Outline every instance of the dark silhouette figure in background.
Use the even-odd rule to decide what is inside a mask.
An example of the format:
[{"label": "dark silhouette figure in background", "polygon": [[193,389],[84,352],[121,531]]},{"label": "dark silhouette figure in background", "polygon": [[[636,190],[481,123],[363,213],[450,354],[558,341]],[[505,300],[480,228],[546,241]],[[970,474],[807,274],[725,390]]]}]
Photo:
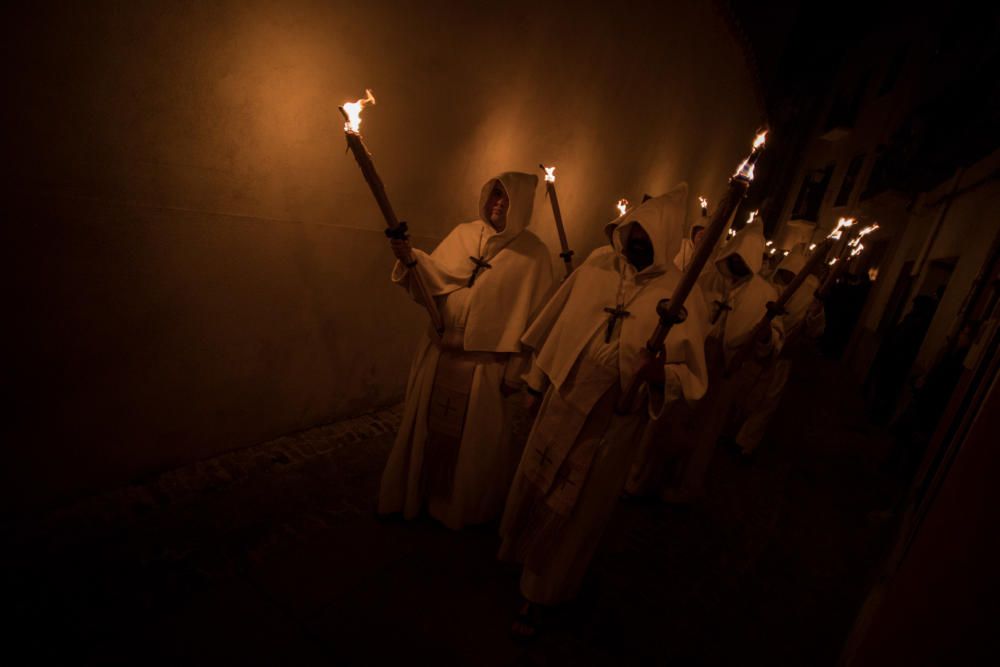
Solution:
[{"label": "dark silhouette figure in background", "polygon": [[913,301],[910,311],[885,339],[876,358],[866,384],[869,391],[871,416],[876,422],[886,424],[892,416],[900,393],[903,388],[934,315],[938,302],[930,295],[918,295]]}]

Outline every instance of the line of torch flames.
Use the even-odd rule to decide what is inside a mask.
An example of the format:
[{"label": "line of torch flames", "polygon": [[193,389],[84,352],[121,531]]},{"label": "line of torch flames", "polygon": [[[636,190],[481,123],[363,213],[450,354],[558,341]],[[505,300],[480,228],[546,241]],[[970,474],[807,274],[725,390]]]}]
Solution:
[{"label": "line of torch flames", "polygon": [[[754,165],[752,161],[757,152],[766,140],[767,131],[765,130],[756,135],[751,153],[741,164],[733,176],[740,177],[753,181],[754,173]],[[619,216],[624,216],[628,210],[630,202],[625,198],[620,198],[615,206]],[[545,182],[555,183],[555,166],[543,166]],[[702,196],[698,196],[699,202],[703,216],[707,214],[708,200]],[[750,215],[747,224],[751,224],[759,212],[755,210]],[[735,230],[729,229],[729,236],[734,236]],[[371,91],[365,91],[370,95]],[[374,97],[371,102],[374,103]]]},{"label": "line of torch flames", "polygon": [[[348,117],[343,131],[360,135],[361,113],[366,104],[376,105],[376,100],[371,90],[366,88],[366,96],[355,101],[343,104],[343,108]],[[766,140],[767,131],[762,131],[755,138],[751,154],[740,165],[733,176],[753,180],[755,164],[751,163],[753,157]],[[864,250],[863,237],[879,229],[877,222],[863,229],[847,245],[852,248],[849,257],[856,257]],[[853,218],[840,218],[836,227],[828,236],[829,239],[840,240],[843,235],[843,230],[852,227],[857,221]],[[627,212],[629,203],[627,199],[623,198],[616,203],[616,208],[620,216]],[[554,182],[556,167],[545,167],[545,182]],[[699,196],[700,208],[707,212],[708,202],[705,197]],[[755,210],[750,213],[746,224],[752,224],[760,211]],[[728,237],[735,236],[736,230],[729,228]],[[828,264],[832,266],[837,263],[838,258],[833,257]],[[816,243],[809,245],[810,252],[816,248]],[[767,241],[765,246],[772,246],[774,241]],[[775,254],[777,249],[771,247],[770,254]],[[790,252],[785,250],[782,255],[787,256]]]},{"label": "line of torch flames", "polygon": [[[848,242],[847,247],[851,248],[850,259],[859,256],[865,248],[862,239],[880,228],[877,222],[862,229]],[[843,236],[844,230],[856,225],[856,219],[842,217],[835,228],[826,238],[839,241]],[[769,240],[765,242],[765,247],[770,247],[769,255],[775,255],[779,249],[773,247],[773,241]],[[840,260],[837,256],[828,261],[828,266],[833,266]],[[811,253],[819,246],[815,243],[811,243],[807,248]],[[752,212],[747,224],[751,222],[756,212]],[[789,250],[782,251],[783,256],[788,256]],[[735,233],[731,231],[731,235]]]},{"label": "line of torch flames", "polygon": [[[765,243],[765,247],[770,247],[769,255],[774,255],[778,252],[778,248],[773,247],[774,243],[772,240],[767,240]],[[783,250],[782,253],[783,256],[787,256],[790,252],[787,250]]]},{"label": "line of torch flames", "polygon": [[[361,113],[366,105],[376,105],[376,100],[371,90],[366,88],[366,97],[341,105],[347,117],[344,128],[345,132],[360,135]],[[751,153],[743,161],[734,173],[733,178],[741,178],[747,181],[753,181],[757,153],[766,141],[767,129],[758,133],[754,140]],[[850,256],[855,257],[863,251],[864,246],[860,239],[879,228],[877,223],[863,229],[859,233],[848,245],[852,249]],[[837,241],[842,238],[843,230],[854,225],[856,221],[852,218],[840,218],[837,226],[828,237]],[[544,180],[549,183],[555,183],[555,166],[543,167],[545,172]],[[629,204],[628,199],[622,198],[615,204],[620,217],[627,212]],[[699,202],[703,216],[707,215],[708,202],[705,197],[699,195]],[[746,225],[752,224],[758,215],[758,209],[750,213]],[[735,236],[736,231],[730,228],[728,233],[729,237]],[[836,257],[829,262],[832,267],[837,261]],[[769,254],[775,254],[777,249],[772,247]],[[773,246],[773,241],[767,241],[765,246]],[[816,244],[809,245],[811,251],[816,248]],[[790,253],[786,250],[782,254],[786,256]]]},{"label": "line of torch flames", "polygon": [[[369,104],[376,105],[376,100],[371,90],[366,88],[365,97],[352,102],[343,103],[342,107],[349,118],[345,124],[344,131],[360,135],[361,113],[364,107]],[[754,166],[753,159],[760,148],[764,145],[768,131],[764,130],[757,134],[753,143],[751,154],[742,162],[733,177],[741,177],[751,181],[754,177]],[[545,181],[554,182],[555,178],[554,173],[555,167],[545,167],[546,174]],[[699,196],[702,208],[707,208],[707,200]]]},{"label": "line of torch flames", "polygon": [[[759,214],[759,210],[754,210],[750,212],[750,213],[744,227],[753,223]],[[727,240],[735,236],[738,232],[734,228],[730,227],[727,232]],[[772,245],[772,242],[768,241],[765,245],[768,246]],[[774,251],[772,250],[771,254],[774,254]]]},{"label": "line of torch flames", "polygon": [[[625,198],[620,198],[616,204],[616,209],[618,213],[619,217],[625,215],[628,209],[630,202]],[[548,183],[554,183],[556,179],[554,172],[555,172],[556,166],[542,166],[545,172],[544,181]]]},{"label": "line of torch flames", "polygon": [[[376,105],[376,100],[371,90],[366,88],[365,97],[352,102],[343,103],[342,107],[349,118],[345,123],[344,131],[355,134],[360,134],[361,113],[366,105]],[[765,130],[756,135],[753,144],[751,153],[739,166],[733,176],[753,181],[755,165],[753,159],[766,140],[767,131]],[[629,201],[622,197],[615,205],[620,217],[628,211]],[[555,181],[555,166],[544,167],[545,174],[544,180],[551,183]],[[707,212],[708,202],[705,197],[699,195],[699,202],[703,215]],[[831,234],[831,238],[839,239],[841,227],[845,219],[842,218],[835,231],[836,237]],[[747,224],[753,223],[758,214],[757,209],[750,213]],[[857,255],[864,246],[857,242],[851,256]],[[727,235],[731,237],[737,233],[731,227]],[[860,236],[870,232],[863,231],[856,241],[860,241]],[[771,249],[771,254],[775,254],[775,249]],[[768,241],[766,245],[771,245],[772,241]],[[842,226],[846,227],[853,223],[853,219],[850,224]],[[787,255],[788,251],[783,252]]]},{"label": "line of torch flames", "polygon": [[[879,229],[878,223],[874,223],[863,228],[847,243],[847,247],[852,249],[847,257],[854,258],[860,255],[866,247],[862,241],[864,237]],[[828,236],[829,239],[840,240],[843,235],[843,230],[853,226],[857,221],[852,218],[840,218],[836,227]],[[832,267],[839,261],[839,257],[834,257],[827,263]]]},{"label": "line of torch flames", "polygon": [[[625,198],[620,198],[616,204],[616,208],[620,216],[624,216],[627,211],[630,204],[629,200]],[[698,196],[699,202],[702,211],[702,215],[705,216],[708,206],[708,200],[702,196]],[[549,180],[548,175],[547,175],[545,180]],[[555,180],[553,176],[551,180]],[[548,171],[549,167],[545,169]],[[554,167],[550,168],[554,170]]]}]

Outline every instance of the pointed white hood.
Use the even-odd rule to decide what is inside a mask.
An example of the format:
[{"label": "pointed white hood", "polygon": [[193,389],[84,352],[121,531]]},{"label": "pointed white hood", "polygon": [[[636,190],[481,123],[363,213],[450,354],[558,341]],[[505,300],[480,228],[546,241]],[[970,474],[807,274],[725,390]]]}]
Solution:
[{"label": "pointed white hood", "polygon": [[506,225],[503,231],[492,234],[486,242],[483,255],[488,259],[493,256],[526,229],[530,222],[538,179],[536,175],[519,172],[504,172],[486,182],[481,191],[478,210],[480,220],[487,225],[487,229],[492,229],[485,207],[495,182],[499,181],[509,197],[509,204],[506,214]]},{"label": "pointed white hood", "polygon": [[644,229],[651,239],[654,251],[653,264],[639,273],[644,274],[662,273],[675,268],[671,259],[677,252],[682,238],[687,207],[688,187],[686,183],[681,183],[665,194],[648,200],[606,225],[605,231],[616,253],[624,259],[622,253],[631,225],[638,224]]},{"label": "pointed white hood", "polygon": [[[785,304],[786,314],[783,318],[786,328],[790,330],[798,326],[803,320],[809,307],[813,303],[815,291],[819,288],[819,280],[813,275],[809,275]],[[786,270],[796,275],[804,269],[808,260],[808,256],[805,244],[798,244],[777,266],[772,277],[780,270]],[[774,285],[779,295],[784,288],[779,285]]]},{"label": "pointed white hood", "polygon": [[[774,299],[778,296],[772,284],[762,278],[759,273],[762,266],[765,244],[761,223],[751,223],[743,228],[721,249],[712,269],[705,272],[699,281],[711,312],[715,312],[717,317],[711,336],[723,336],[727,358],[734,352],[765,313],[766,302]],[[752,272],[744,278],[735,281],[726,266],[726,260],[733,255],[739,255]],[[719,306],[723,304],[729,313],[723,317],[719,316]]]},{"label": "pointed white hood", "polygon": [[[567,382],[583,351],[594,336],[603,335],[608,322],[607,308],[620,304],[631,313],[620,322],[618,360],[620,385],[625,388],[644,360],[642,350],[658,321],[656,307],[659,300],[670,297],[682,276],[670,260],[682,237],[688,186],[681,184],[665,195],[650,199],[605,227],[612,245],[599,247],[571,274],[542,310],[522,339],[525,345],[536,351],[536,365],[558,389]],[[694,289],[685,302],[689,317],[671,330],[666,343],[666,363],[674,368],[688,400],[696,400],[704,394],[707,383],[704,361],[704,341],[708,317],[700,289]],[[641,272],[628,274],[621,251],[624,235],[632,224],[640,224],[650,237],[654,247],[654,263]],[[577,408],[585,412],[592,406],[577,404]]]},{"label": "pointed white hood", "polygon": [[[437,298],[458,290],[470,289],[468,312],[464,334],[464,348],[469,351],[514,352],[520,351],[520,338],[530,321],[549,295],[553,280],[551,259],[547,247],[526,227],[531,217],[537,177],[527,173],[505,172],[487,181],[481,191],[478,218],[454,228],[429,255],[418,249],[413,251],[426,287]],[[487,221],[484,208],[488,197],[498,180],[510,198],[504,231],[497,233]],[[408,279],[408,269],[397,261],[392,274],[393,282],[406,285],[412,294],[412,286]],[[482,257],[490,266],[479,273],[471,288],[469,282],[476,265],[473,260]]]},{"label": "pointed white hood", "polygon": [[758,274],[762,268],[765,243],[761,223],[751,223],[742,228],[721,250],[715,261],[715,268],[726,278],[732,279],[726,264],[727,259],[733,255],[739,255],[743,261],[750,270],[752,275]]},{"label": "pointed white hood", "polygon": [[806,252],[806,248],[804,244],[797,244],[781,261],[775,269],[775,273],[780,270],[785,270],[790,271],[793,275],[797,275],[805,266],[808,258]]}]

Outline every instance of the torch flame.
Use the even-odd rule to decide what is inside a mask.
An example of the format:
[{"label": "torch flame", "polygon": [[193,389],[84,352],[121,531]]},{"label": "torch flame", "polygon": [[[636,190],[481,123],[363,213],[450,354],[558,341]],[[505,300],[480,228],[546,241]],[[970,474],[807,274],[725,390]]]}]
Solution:
[{"label": "torch flame", "polygon": [[770,255],[774,255],[777,251],[777,249],[775,248],[771,248],[771,249],[769,252]]},{"label": "torch flame", "polygon": [[753,143],[753,149],[756,151],[765,144],[766,138],[768,131],[764,130],[757,134]]},{"label": "torch flame", "polygon": [[628,208],[629,202],[626,198],[622,198],[617,202],[616,206],[620,216],[624,216]]},{"label": "torch flame", "polygon": [[543,165],[542,167],[545,171],[544,182],[555,183],[555,177],[554,172],[556,168],[555,166],[547,167]]},{"label": "torch flame", "polygon": [[753,223],[759,212],[758,210],[753,210],[755,211],[751,211],[747,220],[747,225]]},{"label": "torch flame", "polygon": [[790,252],[791,251],[785,250],[784,249],[783,254],[782,252],[783,256],[788,256]]},{"label": "torch flame", "polygon": [[837,263],[838,259],[837,257],[833,257],[828,263],[829,266],[833,266]]},{"label": "torch flame", "polygon": [[758,133],[755,138],[750,155],[742,162],[734,174],[734,178],[741,178],[749,181],[753,181],[755,165],[760,148],[764,145],[766,140],[767,129]]},{"label": "torch flame", "polygon": [[346,103],[341,106],[348,118],[344,128],[345,132],[349,132],[358,135],[361,122],[361,113],[365,105],[370,104],[374,105],[376,101],[370,89],[366,89],[366,97],[353,102]]},{"label": "torch flame", "polygon": [[[875,231],[880,227],[877,223],[861,229],[854,238],[848,243],[848,247],[857,248],[862,245],[862,239],[867,235]],[[852,256],[856,256],[853,253]]]},{"label": "torch flame", "polygon": [[765,246],[768,247],[769,247],[773,245],[773,241],[772,240],[768,240],[765,242]]},{"label": "torch flame", "polygon": [[808,246],[808,250],[810,251],[814,251],[816,249],[817,245],[816,243],[812,243]]},{"label": "torch flame", "polygon": [[880,227],[877,222],[873,224],[864,228],[858,232],[857,238],[861,239],[871,233],[879,229]]},{"label": "torch flame", "polygon": [[857,222],[854,218],[845,218],[841,217],[838,221],[837,225],[833,231],[828,235],[827,239],[840,240],[843,235],[843,230],[852,226]]},{"label": "torch flame", "polygon": [[700,205],[702,209],[707,209],[708,207],[708,201],[705,197],[701,196],[698,197]]},{"label": "torch flame", "polygon": [[852,251],[850,255],[851,257],[855,257],[861,254],[864,249],[864,244],[858,243],[856,247]]}]

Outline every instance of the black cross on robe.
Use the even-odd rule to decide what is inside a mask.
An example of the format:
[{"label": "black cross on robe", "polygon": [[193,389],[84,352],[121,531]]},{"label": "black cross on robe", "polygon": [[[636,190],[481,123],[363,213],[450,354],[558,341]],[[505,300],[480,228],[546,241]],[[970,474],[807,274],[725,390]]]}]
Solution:
[{"label": "black cross on robe", "polygon": [[470,256],[469,259],[475,264],[475,268],[468,281],[468,287],[472,287],[481,270],[492,268],[491,264],[483,259]]},{"label": "black cross on robe", "polygon": [[560,468],[555,477],[554,484],[555,488],[561,488],[567,486],[574,486],[577,484],[570,479],[570,472],[564,467]]},{"label": "black cross on robe", "polygon": [[553,462],[553,458],[549,457],[546,450],[535,448],[535,452],[539,455],[539,462],[541,466],[549,465]]},{"label": "black cross on robe", "polygon": [[609,313],[606,332],[605,342],[609,344],[616,324],[618,320],[630,316],[630,312],[624,309],[624,305],[620,304],[613,309],[607,307],[603,308],[605,312]]},{"label": "black cross on robe", "polygon": [[713,312],[710,318],[710,323],[715,324],[721,316],[723,312],[732,310],[733,309],[726,300],[721,301],[719,300],[713,300]]}]

